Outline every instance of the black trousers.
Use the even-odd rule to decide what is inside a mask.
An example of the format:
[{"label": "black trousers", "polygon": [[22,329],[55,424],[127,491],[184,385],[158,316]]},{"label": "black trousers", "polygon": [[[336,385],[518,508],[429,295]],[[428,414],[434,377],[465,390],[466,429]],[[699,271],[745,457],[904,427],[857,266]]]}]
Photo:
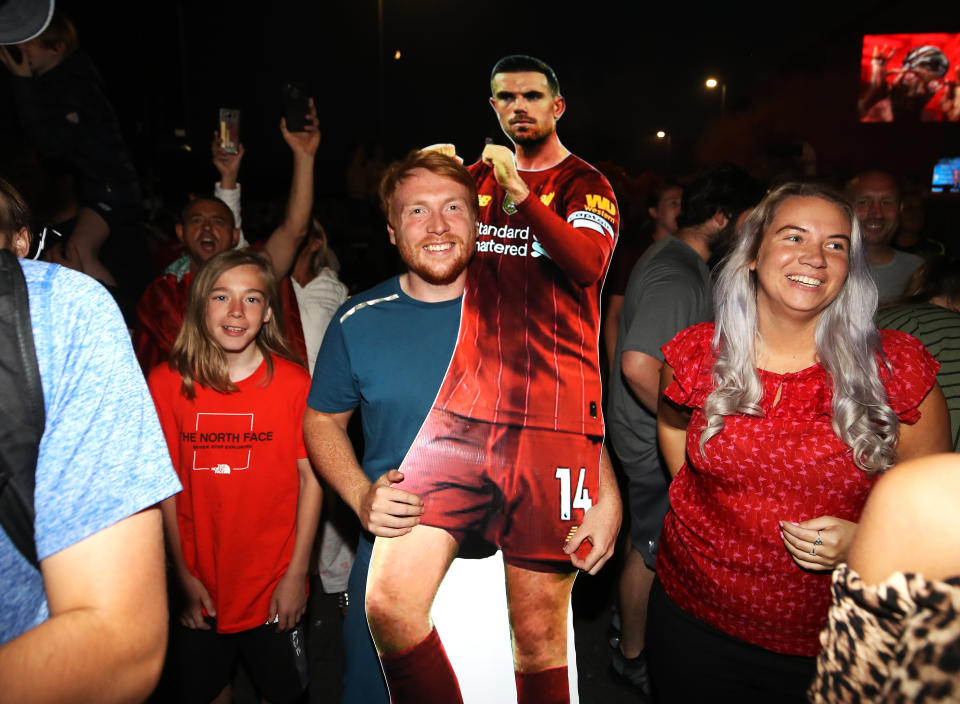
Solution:
[{"label": "black trousers", "polygon": [[646,656],[651,677],[655,702],[662,704],[692,704],[698,702],[736,702],[740,704],[782,704],[807,702],[806,691],[816,672],[816,658],[781,654],[750,644],[728,635],[702,622],[685,612],[668,597],[658,579],[654,581],[649,600],[646,639]]}]

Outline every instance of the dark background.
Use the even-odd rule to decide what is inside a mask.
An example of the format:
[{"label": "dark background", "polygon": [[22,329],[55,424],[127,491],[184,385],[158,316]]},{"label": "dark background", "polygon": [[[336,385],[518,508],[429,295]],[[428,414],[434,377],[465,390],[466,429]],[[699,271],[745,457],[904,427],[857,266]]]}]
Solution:
[{"label": "dark background", "polygon": [[[383,145],[388,160],[415,146],[451,140],[468,161],[479,155],[485,136],[503,140],[487,100],[489,68],[503,54],[522,52],[541,57],[556,69],[569,108],[558,126],[562,142],[579,155],[610,170],[615,164],[634,176],[650,170],[684,177],[706,164],[732,160],[767,178],[794,164],[802,149],[815,155],[817,174],[841,179],[861,167],[879,166],[926,183],[938,157],[960,155],[960,124],[858,124],[856,110],[861,42],[863,33],[960,30],[960,14],[953,3],[918,1],[882,2],[732,3],[542,2],[382,0],[382,46],[379,41],[378,0],[276,0],[247,7],[235,2],[133,2],[62,0],[57,5],[75,20],[82,46],[102,72],[145,186],[177,203],[188,191],[208,191],[215,174],[209,164],[209,144],[221,106],[242,109],[241,138],[248,150],[241,176],[248,194],[280,195],[289,182],[289,154],[279,135],[280,83],[292,77],[306,82],[316,98],[324,137],[317,163],[320,194],[342,193],[347,154],[358,143]],[[5,72],[0,83],[0,138],[17,139]],[[710,74],[727,84],[725,119],[720,120],[720,94],[702,85]],[[669,141],[654,138],[657,129],[667,130]]]}]

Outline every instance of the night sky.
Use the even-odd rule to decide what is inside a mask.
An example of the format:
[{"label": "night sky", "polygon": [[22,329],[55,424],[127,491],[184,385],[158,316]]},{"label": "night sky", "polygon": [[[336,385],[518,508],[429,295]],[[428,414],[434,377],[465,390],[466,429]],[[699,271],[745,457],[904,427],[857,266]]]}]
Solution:
[{"label": "night sky", "polygon": [[[242,109],[242,138],[248,150],[243,180],[259,188],[281,192],[286,188],[288,158],[278,132],[281,81],[291,78],[306,81],[316,96],[324,138],[319,160],[321,190],[335,192],[342,187],[342,171],[349,149],[356,143],[383,143],[390,158],[416,146],[452,140],[468,160],[480,153],[485,136],[503,140],[487,102],[489,67],[505,53],[530,53],[555,67],[568,106],[558,130],[568,148],[593,162],[612,162],[635,174],[650,169],[684,175],[709,162],[727,158],[755,168],[765,152],[806,141],[815,148],[822,171],[836,175],[871,162],[922,175],[935,156],[960,155],[960,125],[857,125],[855,109],[861,34],[901,31],[960,31],[960,12],[944,17],[945,2],[684,3],[594,2],[458,2],[435,0],[383,0],[383,60],[379,61],[377,0],[276,0],[249,8],[234,2],[91,2],[63,0],[57,5],[75,19],[82,46],[100,68],[141,171],[183,191],[210,182],[209,143],[220,106]],[[727,83],[726,121],[720,122],[720,95],[702,85],[710,74]],[[669,147],[652,136],[660,128],[671,134]]]}]

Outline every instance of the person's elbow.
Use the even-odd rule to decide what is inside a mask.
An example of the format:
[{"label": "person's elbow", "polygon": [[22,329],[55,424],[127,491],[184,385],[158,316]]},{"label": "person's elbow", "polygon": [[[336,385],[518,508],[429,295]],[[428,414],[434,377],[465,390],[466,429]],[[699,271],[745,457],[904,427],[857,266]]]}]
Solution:
[{"label": "person's elbow", "polygon": [[585,249],[577,259],[570,263],[570,275],[580,286],[585,288],[597,284],[604,275],[607,258],[605,253],[597,244]]},{"label": "person's elbow", "polygon": [[632,350],[624,350],[621,356],[621,372],[625,381],[639,402],[651,413],[656,415],[658,402],[660,394],[660,370],[662,366],[662,362],[644,353]]},{"label": "person's elbow", "polygon": [[[168,644],[169,620],[164,554],[162,536],[154,535],[144,552],[142,564],[132,566],[138,568],[145,579],[155,582],[152,586],[141,590],[139,600],[135,602],[135,613],[131,613],[128,600],[123,612],[109,613],[110,624],[116,629],[114,639],[115,661],[122,664],[127,673],[123,678],[126,696],[118,696],[116,701],[145,700],[158,684],[164,664]],[[149,510],[151,523],[159,523],[159,511]]]}]

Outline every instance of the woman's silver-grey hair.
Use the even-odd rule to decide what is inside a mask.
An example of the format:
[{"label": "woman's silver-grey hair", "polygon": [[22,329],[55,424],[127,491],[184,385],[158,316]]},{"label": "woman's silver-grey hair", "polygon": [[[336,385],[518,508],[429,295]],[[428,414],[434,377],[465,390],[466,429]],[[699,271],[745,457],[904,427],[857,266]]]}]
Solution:
[{"label": "woman's silver-grey hair", "polygon": [[745,221],[737,237],[737,243],[722,263],[714,290],[716,321],[713,347],[717,355],[713,370],[716,387],[705,401],[703,410],[707,423],[700,437],[700,449],[724,427],[725,416],[737,413],[761,417],[760,402],[763,390],[756,368],[757,328],[756,277],[749,267],[756,259],[763,236],[783,202],[792,197],[817,197],[837,205],[850,220],[851,232],[847,277],[836,298],[820,315],[815,335],[817,354],[832,386],[833,431],[851,450],[854,463],[864,471],[886,470],[895,464],[899,420],[888,404],[887,393],[879,375],[878,358],[887,364],[874,320],[877,303],[877,290],[868,270],[858,220],[850,204],[840,193],[824,185],[805,183],[787,183],[770,192]]}]

